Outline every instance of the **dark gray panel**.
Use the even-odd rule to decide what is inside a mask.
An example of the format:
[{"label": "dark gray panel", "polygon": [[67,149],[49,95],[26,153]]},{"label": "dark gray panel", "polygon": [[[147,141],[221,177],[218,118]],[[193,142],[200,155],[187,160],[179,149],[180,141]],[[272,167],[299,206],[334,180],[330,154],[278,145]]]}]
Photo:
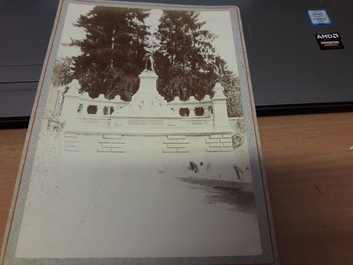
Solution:
[{"label": "dark gray panel", "polygon": [[18,82],[18,81],[22,82],[26,81],[27,82],[38,81],[42,68],[43,64],[34,64],[32,65],[14,65],[0,66],[0,84],[3,83]]},{"label": "dark gray panel", "polygon": [[34,64],[42,63],[45,55],[49,40],[50,35],[55,17],[58,1],[56,0],[47,1],[43,0],[33,0],[29,1],[21,0],[4,0],[0,2],[0,31],[1,35],[0,48],[0,65],[11,65]]},{"label": "dark gray panel", "polygon": [[[252,1],[253,5],[241,9],[243,23],[256,105],[263,106],[299,104],[337,103],[353,101],[353,78],[351,71],[353,64],[352,59],[353,55],[352,48],[353,37],[351,33],[353,22],[350,18],[350,11],[353,6],[351,2],[342,0],[334,1]],[[315,38],[315,34],[322,33],[336,32],[340,32],[345,49],[341,50],[320,50]],[[305,9],[327,9],[333,22],[331,26],[311,26]]]},{"label": "dark gray panel", "polygon": [[30,115],[32,108],[37,86],[37,83],[14,83],[12,84],[5,84],[7,85],[0,84],[0,114],[1,114],[0,118],[19,117],[25,117]]}]

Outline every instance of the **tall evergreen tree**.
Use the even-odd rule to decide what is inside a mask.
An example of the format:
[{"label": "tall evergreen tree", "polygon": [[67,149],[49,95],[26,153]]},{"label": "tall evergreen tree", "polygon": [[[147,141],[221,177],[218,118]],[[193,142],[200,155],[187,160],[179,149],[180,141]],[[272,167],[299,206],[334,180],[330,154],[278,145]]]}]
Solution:
[{"label": "tall evergreen tree", "polygon": [[201,99],[206,95],[212,95],[212,90],[216,82],[220,82],[226,90],[224,92],[227,98],[228,115],[233,117],[242,115],[242,109],[239,80],[233,72],[229,70],[226,62],[216,54],[215,49],[212,43],[216,36],[208,30],[203,29],[206,22],[200,22],[200,13],[192,11],[171,11],[165,10],[160,18],[160,22],[156,36],[160,43],[161,47],[156,53],[156,72],[159,77],[158,84],[158,91],[169,101],[173,100],[176,95],[185,102],[191,95],[197,99]]},{"label": "tall evergreen tree", "polygon": [[181,100],[187,100],[190,96],[194,96],[199,99],[210,93],[215,82],[214,53],[215,51],[212,42],[216,36],[207,30],[201,29],[205,22],[199,22],[199,13],[191,11],[175,11],[165,10],[162,14],[156,35],[160,42],[161,46],[156,55],[156,71],[159,78],[158,88],[160,93],[168,100],[172,100],[175,96],[179,96]]},{"label": "tall evergreen tree", "polygon": [[79,46],[83,54],[73,57],[73,69],[72,78],[78,79],[81,85],[81,89],[88,92],[93,99],[102,93],[108,99],[112,98],[116,95],[120,95],[124,99],[129,100],[132,94],[137,91],[139,84],[138,76],[144,68],[144,63],[143,58],[145,53],[144,46],[144,38],[149,34],[143,20],[150,14],[147,10],[140,9],[107,7],[97,6],[91,10],[88,14],[79,18],[75,26],[83,28],[86,33],[86,38],[82,40],[72,40],[71,46]]},{"label": "tall evergreen tree", "polygon": [[218,56],[216,56],[215,64],[217,72],[217,76],[218,76],[217,80],[224,88],[224,93],[227,98],[227,109],[229,117],[236,117],[243,116],[243,106],[241,97],[240,84],[239,78],[232,72],[234,71],[229,70],[227,64],[223,59]]}]

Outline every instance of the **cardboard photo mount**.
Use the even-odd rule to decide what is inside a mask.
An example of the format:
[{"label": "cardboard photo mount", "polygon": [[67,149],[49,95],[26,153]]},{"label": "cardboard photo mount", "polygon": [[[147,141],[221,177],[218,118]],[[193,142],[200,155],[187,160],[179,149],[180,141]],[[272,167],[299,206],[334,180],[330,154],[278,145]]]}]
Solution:
[{"label": "cardboard photo mount", "polygon": [[[59,4],[56,18],[34,105],[1,251],[0,265],[26,264],[278,264],[276,245],[260,143],[239,8],[232,6],[176,5],[133,2],[62,0]],[[62,62],[69,57],[68,64]],[[78,72],[80,66],[84,74]]]}]

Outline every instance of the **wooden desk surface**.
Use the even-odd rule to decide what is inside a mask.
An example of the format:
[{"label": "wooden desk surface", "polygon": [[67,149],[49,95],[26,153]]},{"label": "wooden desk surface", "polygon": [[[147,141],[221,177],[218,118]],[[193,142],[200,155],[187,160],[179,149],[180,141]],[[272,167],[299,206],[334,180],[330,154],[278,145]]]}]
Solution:
[{"label": "wooden desk surface", "polygon": [[[272,208],[280,261],[280,265],[331,264],[353,264],[353,165],[353,133],[353,113],[334,113],[332,114],[322,114],[264,117],[258,119]],[[0,130],[0,240],[3,237],[18,167],[26,132],[24,128],[13,130]]]}]

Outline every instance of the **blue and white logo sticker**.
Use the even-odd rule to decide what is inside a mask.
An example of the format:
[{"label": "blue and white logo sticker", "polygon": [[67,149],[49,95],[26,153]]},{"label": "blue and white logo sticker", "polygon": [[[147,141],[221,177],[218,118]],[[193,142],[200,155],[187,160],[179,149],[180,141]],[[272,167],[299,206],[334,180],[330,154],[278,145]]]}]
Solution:
[{"label": "blue and white logo sticker", "polygon": [[316,9],[312,10],[308,9],[310,10],[306,10],[309,17],[310,21],[312,25],[332,25],[332,22],[330,18],[326,9]]}]

